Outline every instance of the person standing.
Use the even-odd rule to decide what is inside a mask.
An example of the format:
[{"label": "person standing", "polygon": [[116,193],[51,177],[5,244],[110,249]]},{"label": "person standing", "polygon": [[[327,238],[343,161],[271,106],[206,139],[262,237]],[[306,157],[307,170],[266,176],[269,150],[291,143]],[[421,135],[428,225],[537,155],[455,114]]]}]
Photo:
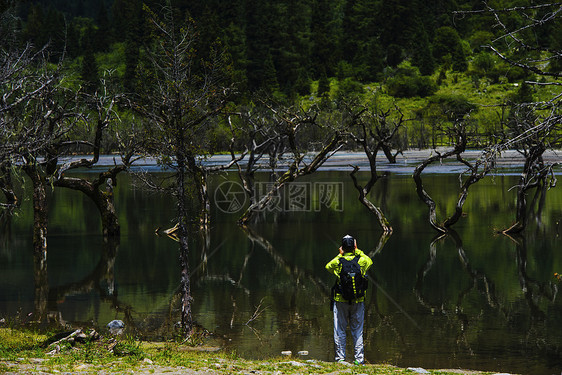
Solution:
[{"label": "person standing", "polygon": [[336,283],[332,289],[332,306],[334,325],[335,362],[343,362],[346,358],[346,329],[349,324],[353,341],[354,353],[354,363],[358,365],[364,364],[364,346],[363,342],[364,308],[365,293],[368,283],[365,277],[367,270],[372,266],[372,260],[357,247],[356,241],[351,235],[345,235],[342,240],[342,244],[339,250],[339,254],[326,264],[325,268],[337,277]]}]

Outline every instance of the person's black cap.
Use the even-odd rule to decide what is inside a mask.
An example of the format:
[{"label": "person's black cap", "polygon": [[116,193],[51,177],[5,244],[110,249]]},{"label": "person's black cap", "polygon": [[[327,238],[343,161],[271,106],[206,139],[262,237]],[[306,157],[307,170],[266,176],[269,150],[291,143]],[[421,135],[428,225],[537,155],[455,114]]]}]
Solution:
[{"label": "person's black cap", "polygon": [[355,249],[355,240],[352,236],[348,235],[347,235],[343,237],[342,242],[342,249],[345,251],[351,251]]}]

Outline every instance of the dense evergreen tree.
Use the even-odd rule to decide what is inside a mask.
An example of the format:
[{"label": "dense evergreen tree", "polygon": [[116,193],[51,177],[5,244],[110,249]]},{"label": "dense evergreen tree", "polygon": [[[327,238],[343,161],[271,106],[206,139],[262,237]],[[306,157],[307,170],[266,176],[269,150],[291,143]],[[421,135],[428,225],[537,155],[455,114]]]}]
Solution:
[{"label": "dense evergreen tree", "polygon": [[66,37],[66,22],[65,18],[61,12],[50,6],[46,13],[45,21],[43,25],[43,33],[49,38],[50,48],[53,54],[55,59],[59,58],[65,47]]},{"label": "dense evergreen tree", "polygon": [[144,39],[143,24],[143,15],[142,4],[135,0],[116,0],[113,9],[113,22],[115,29],[117,39],[125,42],[125,70],[123,78],[123,86],[129,92],[135,92],[137,87],[137,71],[140,55],[140,46]]},{"label": "dense evergreen tree", "polygon": [[[562,20],[559,19],[554,22],[552,29],[552,33],[550,34],[548,39],[550,48],[555,51],[562,51]],[[552,58],[549,63],[549,70],[552,72],[558,72],[558,73],[562,72],[562,56],[559,55]]]},{"label": "dense evergreen tree", "polygon": [[0,40],[0,49],[10,50],[13,47],[17,45],[18,41],[17,35],[18,29],[15,15],[15,0],[0,0],[0,35],[4,36]]},{"label": "dense evergreen tree", "polygon": [[98,67],[94,53],[94,43],[95,35],[93,26],[90,25],[83,36],[82,43],[84,54],[81,66],[81,78],[84,84],[85,90],[88,92],[95,92],[99,83],[99,78]]},{"label": "dense evergreen tree", "polygon": [[76,22],[74,20],[70,22],[67,22],[66,37],[66,49],[68,57],[72,59],[79,57],[83,52],[80,48],[80,31]]},{"label": "dense evergreen tree", "polygon": [[224,40],[225,46],[233,66],[233,71],[232,76],[234,81],[241,91],[247,91],[247,78],[246,74],[247,64],[247,58],[246,37],[244,27],[231,21],[229,25],[225,30],[225,35]]},{"label": "dense evergreen tree", "polygon": [[320,77],[318,83],[317,96],[319,97],[326,96],[329,94],[330,90],[330,83],[327,76],[325,72],[323,72]]},{"label": "dense evergreen tree", "polygon": [[95,39],[93,45],[93,49],[98,52],[104,52],[108,51],[111,42],[110,33],[110,23],[106,6],[104,1],[102,0],[100,4],[99,12],[97,16],[97,28],[95,31]]},{"label": "dense evergreen tree", "polygon": [[276,70],[273,61],[271,46],[271,26],[274,21],[270,18],[273,13],[273,9],[271,1],[247,0],[246,13],[247,24],[246,28],[247,54],[247,69],[248,89],[252,91],[262,88],[269,89],[276,85]]},{"label": "dense evergreen tree", "polygon": [[386,64],[391,67],[396,67],[402,61],[403,57],[403,50],[401,46],[396,44],[391,44],[387,47],[386,52]]},{"label": "dense evergreen tree", "polygon": [[351,14],[347,24],[353,34],[356,41],[354,55],[350,61],[356,68],[356,77],[362,81],[373,81],[377,79],[377,74],[382,72],[384,55],[382,46],[379,41],[379,30],[377,24],[378,2],[373,0],[356,0],[351,10]]},{"label": "dense evergreen tree", "polygon": [[[482,2],[467,0],[438,0],[431,2],[416,0],[237,0],[230,1],[150,0],[83,0],[75,2],[68,0],[37,0],[19,3],[23,24],[22,39],[41,46],[49,42],[52,51],[60,51],[65,45],[69,56],[83,58],[87,50],[76,47],[80,34],[84,34],[87,24],[85,16],[95,20],[94,53],[107,52],[113,42],[123,43],[123,49],[121,77],[126,90],[132,92],[139,88],[138,66],[145,45],[150,43],[143,15],[142,4],[159,13],[167,3],[172,6],[178,23],[194,22],[199,41],[196,47],[202,56],[210,56],[217,42],[223,43],[229,55],[234,79],[243,93],[259,90],[278,90],[289,98],[298,93],[306,95],[310,92],[310,80],[336,76],[341,80],[348,78],[361,82],[381,81],[386,67],[395,68],[405,60],[417,67],[422,75],[431,75],[438,64],[444,73],[448,69],[464,71],[468,68],[467,41],[471,46],[471,53],[480,53],[480,46],[490,42],[497,30],[486,27],[491,19],[489,14],[483,13],[481,17],[454,17],[453,10],[483,10]],[[544,24],[535,30],[536,41],[555,49],[562,43],[557,31],[560,26]],[[524,22],[520,15],[512,14],[504,20],[507,26],[516,27]],[[511,70],[508,79],[514,81],[521,79],[520,71]],[[485,72],[494,82],[500,67]],[[550,60],[550,69],[560,70],[558,60]],[[502,1],[502,7],[516,6],[518,1]],[[538,9],[531,15],[540,20],[543,10]]]},{"label": "dense evergreen tree", "polygon": [[452,52],[452,67],[453,71],[462,72],[466,71],[468,68],[468,63],[461,43],[459,43]]},{"label": "dense evergreen tree", "polygon": [[338,45],[339,43],[340,23],[337,17],[338,2],[327,0],[315,0],[312,5],[311,26],[311,53],[310,57],[311,63],[311,74],[314,79],[322,78],[324,74],[331,76],[335,75],[337,67],[337,63],[341,58]]},{"label": "dense evergreen tree", "polygon": [[[274,23],[275,31],[273,35],[272,53],[277,73],[277,80],[282,91],[291,96],[295,91],[301,94],[310,92],[308,82],[308,68],[310,52],[310,27],[309,23],[311,10],[305,3],[295,0],[284,0],[275,3],[275,9],[277,22]],[[283,23],[278,21],[283,19]]]},{"label": "dense evergreen tree", "polygon": [[412,53],[412,61],[414,65],[418,67],[422,75],[430,75],[434,72],[435,66],[435,61],[432,54],[430,45],[429,38],[423,26],[421,26],[418,31],[418,36],[416,39],[417,43],[413,43],[411,47]]},{"label": "dense evergreen tree", "polygon": [[459,48],[462,48],[460,38],[456,30],[451,27],[445,26],[437,29],[435,38],[433,44],[433,55],[437,61],[441,64],[447,61],[446,57],[447,55],[460,54]]},{"label": "dense evergreen tree", "polygon": [[41,46],[47,43],[47,39],[44,30],[45,15],[42,7],[38,5],[33,5],[30,9],[28,13],[23,36],[25,40],[31,42],[37,46]]},{"label": "dense evergreen tree", "polygon": [[342,40],[341,42],[342,58],[349,62],[353,61],[357,53],[359,47],[358,45],[359,41],[358,37],[359,33],[358,27],[359,23],[357,18],[355,4],[358,0],[346,0],[343,11],[343,15],[341,36]]}]

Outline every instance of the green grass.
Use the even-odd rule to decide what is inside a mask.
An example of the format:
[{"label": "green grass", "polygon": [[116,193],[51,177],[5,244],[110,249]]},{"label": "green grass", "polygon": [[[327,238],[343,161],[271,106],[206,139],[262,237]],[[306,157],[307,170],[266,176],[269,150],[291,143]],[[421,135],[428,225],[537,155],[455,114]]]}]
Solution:
[{"label": "green grass", "polygon": [[[256,361],[240,358],[233,352],[206,352],[202,346],[193,347],[173,342],[141,342],[129,337],[123,337],[116,339],[104,337],[81,344],[62,345],[59,353],[52,355],[47,354],[54,346],[43,345],[48,338],[45,334],[25,330],[21,331],[7,328],[0,328],[0,372],[32,372],[36,371],[57,372],[85,372],[92,373],[101,371],[118,373],[134,371],[146,367],[143,371],[164,373],[172,368],[184,367],[189,369],[219,374],[258,372],[289,374],[378,374],[383,375],[414,374],[409,370],[385,364],[370,364],[363,366],[352,366],[330,362],[310,360],[306,361],[296,358],[279,357]],[[430,373],[446,375],[451,373],[434,370]]]},{"label": "green grass", "polygon": [[39,333],[15,330],[10,328],[0,328],[0,358],[11,359],[22,357],[39,357],[43,356],[43,350],[40,345],[47,339],[47,336]]}]

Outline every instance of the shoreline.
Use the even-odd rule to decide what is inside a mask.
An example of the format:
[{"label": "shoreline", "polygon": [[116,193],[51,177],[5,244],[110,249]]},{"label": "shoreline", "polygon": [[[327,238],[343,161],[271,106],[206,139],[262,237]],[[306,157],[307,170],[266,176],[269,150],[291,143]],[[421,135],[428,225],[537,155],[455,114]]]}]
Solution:
[{"label": "shoreline", "polygon": [[[402,174],[411,174],[416,166],[436,152],[445,152],[449,148],[440,148],[436,149],[408,150],[396,156],[396,163],[389,163],[381,151],[377,156],[377,169],[381,172],[388,172]],[[322,171],[353,171],[353,166],[357,166],[362,170],[369,170],[369,161],[364,152],[352,151],[337,151],[317,170]],[[490,174],[506,174],[521,173],[518,169],[524,164],[524,158],[517,150],[508,150],[501,153],[500,157],[496,159],[496,169]],[[459,173],[468,169],[454,158],[449,158],[440,165],[442,172],[437,172],[438,167],[428,167],[425,173]],[[155,158],[151,157],[140,158],[132,167],[133,170],[151,171],[153,172],[164,171]],[[208,167],[226,165],[232,160],[230,154],[219,154],[206,157],[200,157],[201,164]],[[118,155],[101,155],[98,162],[90,171],[121,164]],[[562,163],[562,150],[547,150],[543,155],[545,162],[554,163]],[[463,155],[467,161],[475,162],[481,154],[483,150],[466,150]],[[59,159],[61,163],[65,163],[90,157],[86,155],[75,155]],[[258,165],[258,169],[265,172],[271,170],[266,157]],[[282,159],[279,163],[280,167],[286,166]],[[245,165],[243,159],[240,164]],[[311,159],[305,158],[304,162]],[[230,170],[236,170],[232,166]]]},{"label": "shoreline", "polygon": [[188,345],[176,341],[158,342],[138,341],[130,336],[120,335],[114,336],[105,332],[102,336],[94,330],[72,334],[55,341],[53,331],[47,335],[24,329],[0,327],[0,374],[50,374],[55,373],[76,374],[95,374],[100,375],[121,373],[150,374],[186,374],[190,375],[233,374],[277,375],[286,374],[369,374],[392,375],[406,374],[475,375],[516,375],[498,372],[463,369],[425,369],[414,366],[405,368],[383,363],[369,364],[358,366],[348,363],[327,362],[293,355],[273,357],[263,360],[251,360],[238,357],[235,352],[228,352],[216,346],[212,346],[204,341],[198,344]]}]

